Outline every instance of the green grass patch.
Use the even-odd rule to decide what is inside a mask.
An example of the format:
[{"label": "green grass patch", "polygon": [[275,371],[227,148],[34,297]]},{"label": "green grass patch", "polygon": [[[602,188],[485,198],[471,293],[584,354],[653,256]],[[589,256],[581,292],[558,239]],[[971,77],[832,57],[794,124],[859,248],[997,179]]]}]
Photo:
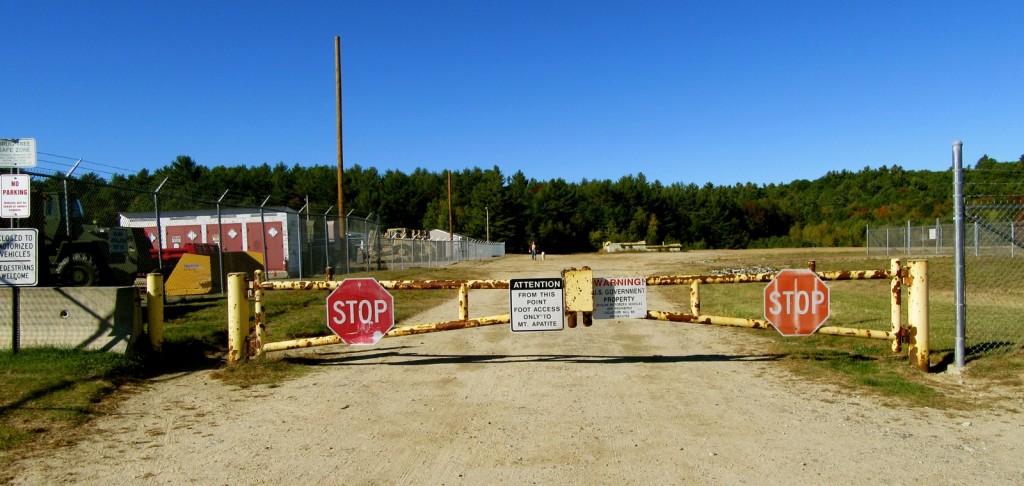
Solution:
[{"label": "green grass patch", "polygon": [[[227,341],[226,317],[227,313],[226,297],[219,296],[179,299],[169,301],[165,308],[164,354],[155,365],[163,371],[217,368],[223,364]],[[270,290],[263,292],[264,318],[267,342],[273,342],[331,335],[326,318],[326,300],[329,290]],[[216,372],[215,377],[235,386],[272,385],[283,379],[301,374],[301,365],[271,360],[253,360],[244,365]],[[395,303],[396,326],[423,311],[448,302],[455,308],[457,304],[457,290],[391,290]],[[433,280],[444,279],[465,280],[479,277],[468,269],[449,268],[421,268],[358,273],[337,278],[374,278],[378,280]]]},{"label": "green grass patch", "polygon": [[227,383],[243,388],[259,385],[274,387],[286,380],[304,375],[309,371],[308,367],[297,365],[287,361],[268,359],[264,357],[258,357],[234,366],[221,368],[213,372],[212,376]]},{"label": "green grass patch", "polygon": [[[939,390],[934,379],[910,366],[906,351],[894,355],[890,341],[822,335],[784,338],[772,329],[751,332],[771,339],[772,353],[784,356],[783,362],[794,374],[834,384],[851,390],[893,399],[904,405],[940,408],[959,408],[954,390]],[[827,281],[831,291],[832,315],[824,325],[888,331],[890,327],[889,280]],[[955,329],[955,309],[953,297],[953,260],[948,257],[929,258],[929,331],[932,373],[943,372],[954,363]],[[701,314],[763,319],[763,293],[766,283],[701,285]],[[1024,384],[1024,356],[1019,353],[994,353],[972,357],[968,364],[969,373],[981,383],[1019,387]],[[1014,294],[971,307],[971,311],[994,317],[991,321],[973,320],[972,335],[988,332],[988,327],[1019,312],[1024,291],[1006,288],[1005,282],[983,281],[971,287],[975,293]],[[817,256],[817,271],[890,269],[889,259],[863,256],[850,253],[826,259]],[[776,257],[769,256],[756,261],[737,260],[736,267],[754,263],[775,268],[806,268],[808,261],[816,258],[813,249],[806,254],[786,253]],[[689,287],[658,287],[657,292],[665,292],[679,312],[689,308]],[[723,259],[700,266],[694,266],[665,274],[706,274],[722,268],[730,268],[732,262]],[[907,296],[904,290],[902,319],[907,323]],[[983,402],[972,406],[987,406]]]},{"label": "green grass patch", "polygon": [[[836,346],[820,342],[813,343],[801,342],[804,338],[780,339],[774,346],[775,351],[785,356],[784,361],[794,374],[817,381],[834,384],[854,391],[897,400],[903,405],[939,408],[956,408],[956,401],[946,396],[925,379],[925,375],[909,367],[905,358],[893,357],[887,347],[858,343]],[[820,336],[822,342],[836,337]]]},{"label": "green grass patch", "polygon": [[115,353],[47,348],[31,348],[14,354],[9,351],[0,353],[0,412],[0,452],[45,436],[58,443],[66,431],[90,419],[98,410],[100,401],[124,382],[137,376],[141,371],[141,363],[133,357]]}]

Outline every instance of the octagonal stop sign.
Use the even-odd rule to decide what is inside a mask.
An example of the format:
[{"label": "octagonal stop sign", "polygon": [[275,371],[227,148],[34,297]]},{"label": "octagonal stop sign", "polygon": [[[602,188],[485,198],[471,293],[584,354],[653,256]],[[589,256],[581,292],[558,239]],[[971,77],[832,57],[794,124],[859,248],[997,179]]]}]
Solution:
[{"label": "octagonal stop sign", "polygon": [[806,269],[787,269],[782,271],[764,288],[764,316],[783,336],[806,336],[815,333],[830,315],[830,289],[813,271]]},{"label": "octagonal stop sign", "polygon": [[369,345],[376,344],[394,325],[393,297],[373,278],[350,278],[342,281],[339,286],[327,296],[327,325],[342,341],[350,345],[361,344]]}]

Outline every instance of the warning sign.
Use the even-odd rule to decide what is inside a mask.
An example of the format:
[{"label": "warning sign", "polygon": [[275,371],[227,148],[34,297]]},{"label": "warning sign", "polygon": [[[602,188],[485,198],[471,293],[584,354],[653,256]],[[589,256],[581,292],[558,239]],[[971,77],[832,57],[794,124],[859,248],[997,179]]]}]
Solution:
[{"label": "warning sign", "polygon": [[647,313],[646,280],[642,277],[593,278],[594,309],[593,318],[598,319],[645,318]]},{"label": "warning sign", "polygon": [[514,279],[510,281],[511,330],[515,332],[554,331],[564,330],[564,305],[563,282],[562,278],[535,278],[533,279]]}]

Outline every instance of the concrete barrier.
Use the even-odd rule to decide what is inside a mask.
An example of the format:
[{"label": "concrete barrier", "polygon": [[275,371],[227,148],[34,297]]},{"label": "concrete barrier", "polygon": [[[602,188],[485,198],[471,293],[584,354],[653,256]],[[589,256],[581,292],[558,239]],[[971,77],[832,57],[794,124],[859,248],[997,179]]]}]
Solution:
[{"label": "concrete barrier", "polygon": [[[91,287],[47,288],[23,287],[19,289],[20,299],[20,348],[41,347],[48,346],[81,349],[125,352],[142,333],[141,322],[135,319],[136,291],[134,287]],[[0,350],[10,350],[12,346],[12,288],[0,288]]]}]

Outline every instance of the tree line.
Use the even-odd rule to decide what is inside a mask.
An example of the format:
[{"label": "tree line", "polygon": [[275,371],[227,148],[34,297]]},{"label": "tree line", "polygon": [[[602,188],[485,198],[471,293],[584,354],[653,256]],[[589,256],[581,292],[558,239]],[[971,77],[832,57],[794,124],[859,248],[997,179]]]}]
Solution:
[{"label": "tree line", "polygon": [[[489,169],[474,168],[451,172],[451,220],[456,233],[483,240],[502,241],[509,252],[525,252],[530,241],[536,240],[541,250],[551,253],[590,252],[601,248],[605,242],[633,242],[643,240],[650,244],[678,244],[687,249],[732,249],[747,248],[864,245],[865,227],[953,220],[952,171],[912,171],[898,166],[831,171],[819,179],[760,185],[750,183],[721,186],[650,181],[641,173],[614,180],[536,180],[519,171],[507,175],[496,165]],[[152,190],[165,179],[167,190],[161,192],[160,210],[197,209],[197,201],[216,201],[230,193],[233,204],[281,206],[323,214],[338,199],[336,167],[268,165],[206,168],[187,156],[180,156],[166,167],[130,175],[116,175],[108,182],[111,186],[145,188],[133,196],[111,195],[94,203],[104,219],[116,219],[116,213],[153,210]],[[344,169],[344,208],[378,215],[384,228],[449,229],[449,174],[417,169],[411,173],[354,165]],[[1005,179],[1024,180],[1024,156],[1017,162],[999,162],[985,156],[974,167]]]}]

